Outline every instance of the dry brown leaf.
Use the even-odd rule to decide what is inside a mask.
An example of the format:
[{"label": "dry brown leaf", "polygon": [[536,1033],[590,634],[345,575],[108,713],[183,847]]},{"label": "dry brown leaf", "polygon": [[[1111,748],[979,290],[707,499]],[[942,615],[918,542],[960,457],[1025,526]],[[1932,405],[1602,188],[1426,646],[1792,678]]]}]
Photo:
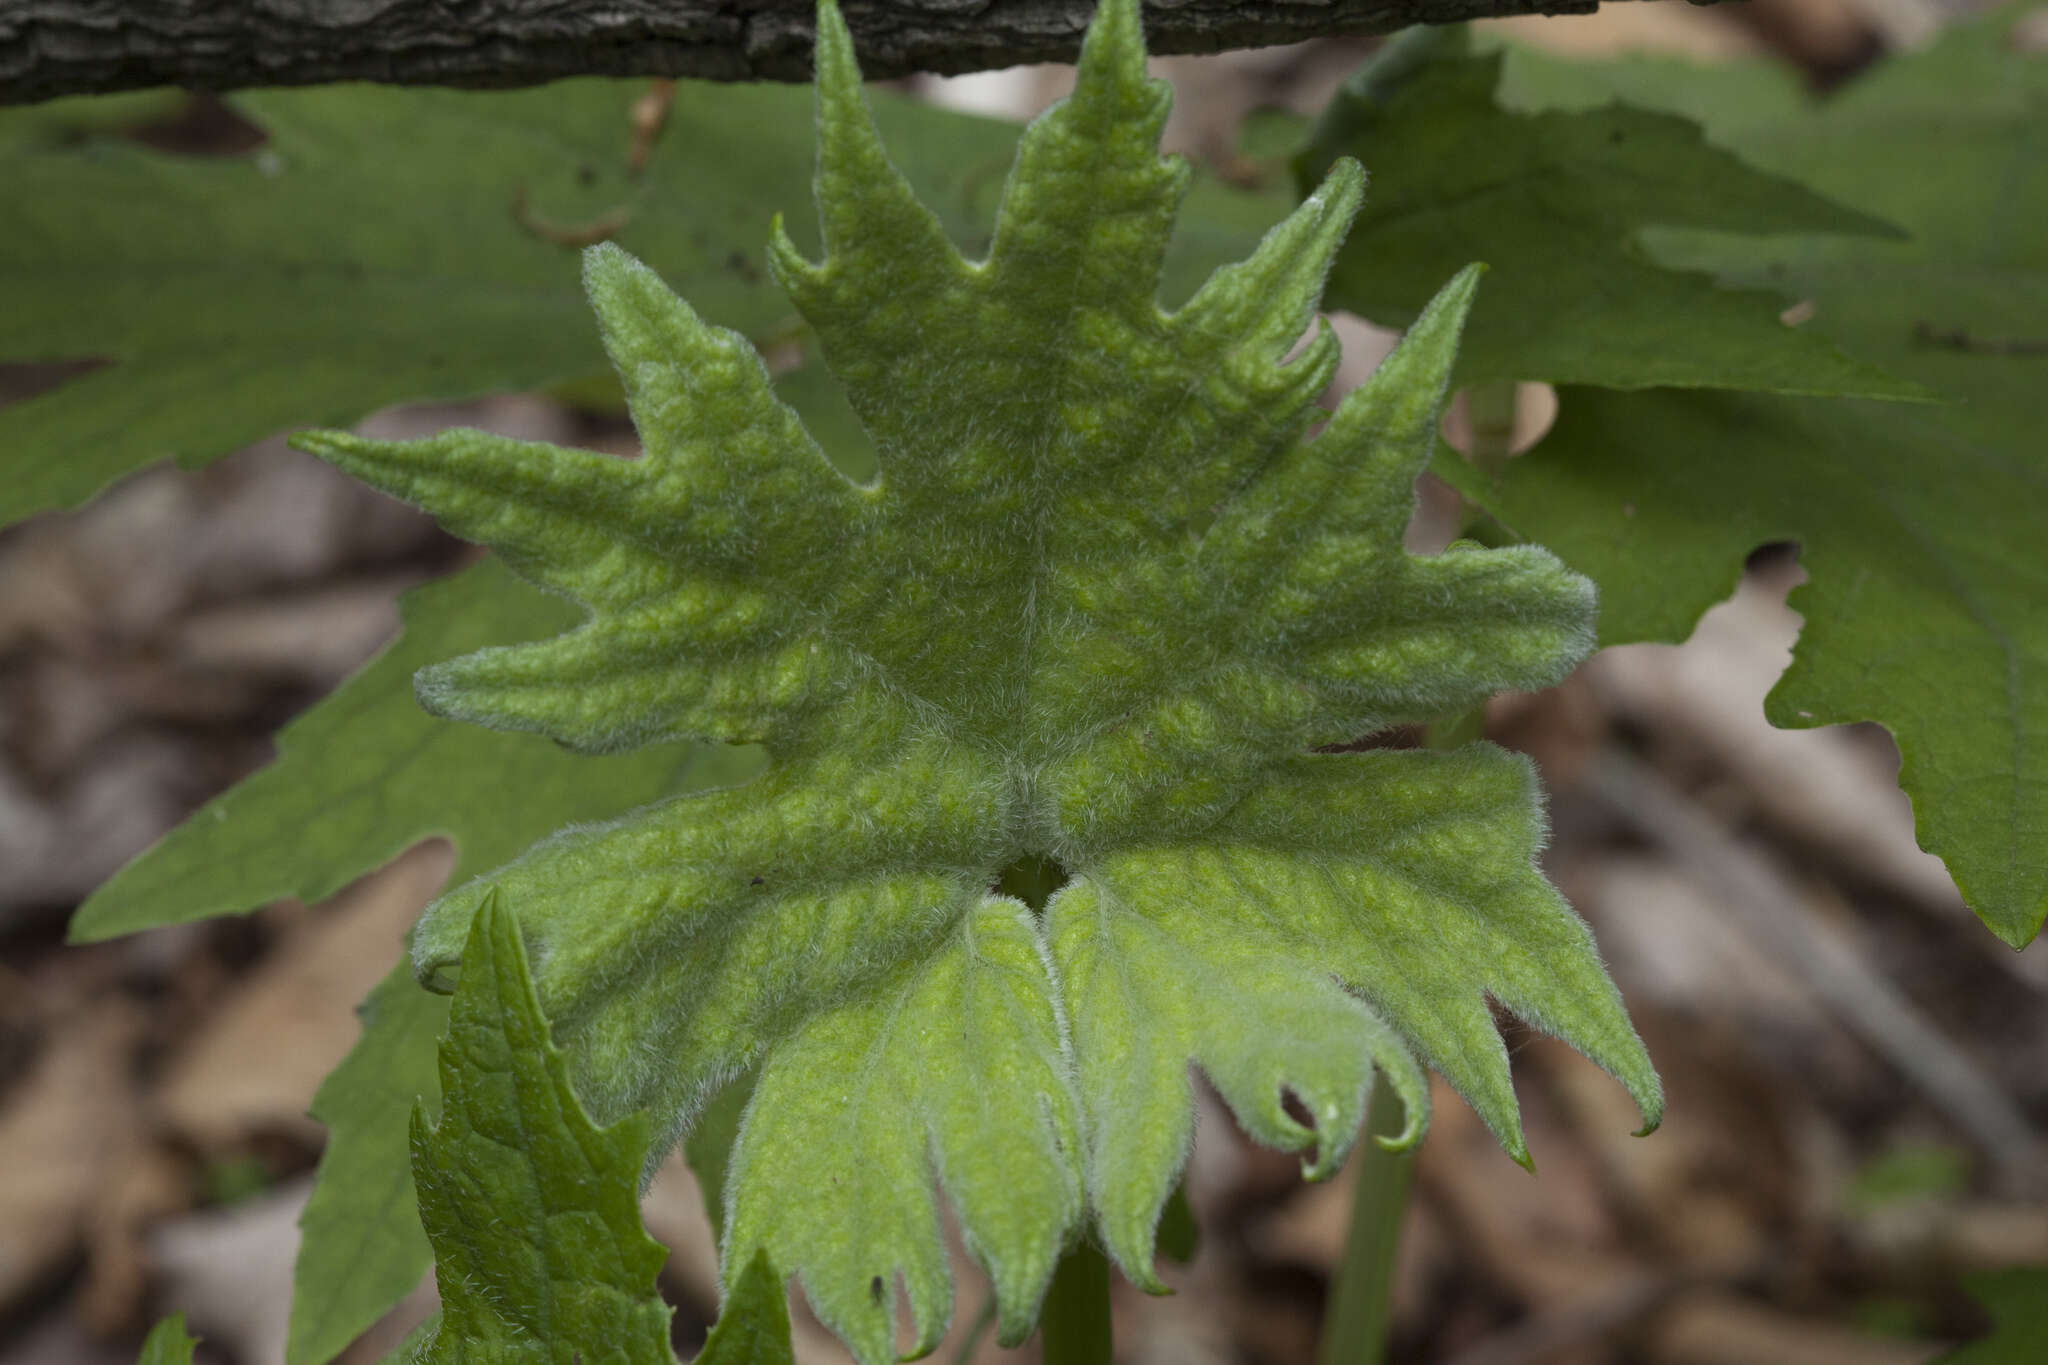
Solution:
[{"label": "dry brown leaf", "polygon": [[51,1021],[50,1039],[25,1076],[9,1089],[0,1118],[0,1306],[9,1305],[78,1251],[84,1237],[87,1208],[140,1145],[140,1111],[131,1080],[132,1052],[143,1022],[137,1009],[115,996]]}]

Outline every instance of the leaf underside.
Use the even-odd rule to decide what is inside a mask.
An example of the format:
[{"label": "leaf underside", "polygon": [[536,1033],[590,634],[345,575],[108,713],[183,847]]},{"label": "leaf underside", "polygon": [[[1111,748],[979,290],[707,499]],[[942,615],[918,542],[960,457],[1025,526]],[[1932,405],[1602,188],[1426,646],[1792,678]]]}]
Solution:
[{"label": "leaf underside", "polygon": [[1664,99],[1695,114],[1749,159],[1905,227],[1908,242],[1794,235],[1754,241],[1715,233],[1662,234],[1652,243],[1662,258],[1811,304],[1810,329],[1922,384],[1943,403],[1900,405],[1663,390],[1633,395],[1569,388],[1549,437],[1494,484],[1452,457],[1438,469],[1517,533],[1551,546],[1602,586],[1602,642],[1684,639],[1702,610],[1727,594],[1747,553],[1760,544],[1796,540],[1810,578],[1790,599],[1805,621],[1792,663],[1765,703],[1772,723],[1795,728],[1875,719],[1891,731],[1904,757],[1899,781],[1914,801],[1919,843],[1943,858],[1971,907],[2008,944],[2025,946],[2048,916],[2048,574],[2040,530],[2048,521],[2048,443],[2041,438],[2041,400],[2048,378],[2048,160],[2040,150],[2048,113],[2048,59],[2007,41],[2017,16],[2033,4],[1957,26],[1926,51],[1897,58],[1816,106],[1791,91],[1759,97],[1770,67],[1701,70],[1674,63],[1625,64],[1611,71],[1525,64],[1524,85],[1554,100],[1593,98],[1614,82],[1633,99]]},{"label": "leaf underside", "polygon": [[[1110,0],[1089,32],[1075,94],[1026,130],[985,260],[968,262],[881,151],[837,10],[821,7],[817,104],[822,261],[776,232],[768,263],[822,346],[880,465],[871,483],[849,481],[778,398],[744,338],[707,325],[647,268],[608,245],[586,254],[586,283],[645,448],[635,460],[459,432],[405,445],[313,433],[299,443],[497,550],[512,570],[585,607],[584,621],[550,640],[484,650],[422,671],[418,691],[436,712],[598,753],[687,738],[761,743],[771,761],[758,779],[564,832],[431,906],[414,939],[420,977],[443,989],[462,977],[476,906],[493,890],[517,907],[539,994],[590,1109],[603,1121],[650,1108],[661,1152],[725,1080],[757,1067],[725,1191],[724,1268],[730,1285],[764,1254],[867,1365],[896,1357],[894,1285],[908,1295],[911,1350],[934,1345],[951,1311],[938,1194],[995,1284],[1002,1341],[1028,1334],[1059,1253],[1089,1219],[1129,1276],[1151,1286],[1154,1228],[1187,1153],[1191,1062],[1207,1072],[1249,1131],[1327,1174],[1355,1137],[1375,1069],[1397,1087],[1422,1131],[1425,1061],[1462,1089],[1516,1157],[1526,1156],[1489,999],[1570,1040],[1623,1079],[1654,1124],[1657,1083],[1580,923],[1534,867],[1543,827],[1530,766],[1498,750],[1311,752],[1559,678],[1592,643],[1589,586],[1533,547],[1412,558],[1400,546],[1478,272],[1458,274],[1377,374],[1330,415],[1314,405],[1337,361],[1327,328],[1294,355],[1362,189],[1349,161],[1256,249],[1169,314],[1155,300],[1186,169],[1156,152],[1168,96],[1145,72],[1136,3]],[[1067,876],[1040,912],[994,889],[1024,859]]]}]

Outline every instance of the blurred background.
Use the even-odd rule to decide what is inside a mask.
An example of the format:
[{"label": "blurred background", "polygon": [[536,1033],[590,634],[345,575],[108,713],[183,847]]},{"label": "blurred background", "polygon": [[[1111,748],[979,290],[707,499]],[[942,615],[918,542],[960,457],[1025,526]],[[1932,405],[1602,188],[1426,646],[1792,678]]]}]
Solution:
[{"label": "blurred background", "polygon": [[[1802,577],[1796,546],[1755,552],[1740,588],[1684,645],[1613,648],[1552,691],[1497,699],[1487,733],[1539,760],[1551,790],[1550,873],[1591,924],[1671,1095],[1664,1128],[1644,1140],[1620,1087],[1564,1046],[1507,1025],[1537,1175],[1517,1169],[1454,1094],[1440,1093],[1404,1227],[1391,1359],[1447,1365],[1909,1365],[1985,1329],[1961,1275],[2047,1262],[2048,947],[2010,952],[1968,914],[1940,862],[1917,849],[1890,739],[1877,727],[1774,732],[1760,710],[1801,626],[1784,595]],[[336,897],[79,948],[62,946],[65,917],[90,889],[200,803],[268,761],[274,731],[370,656],[396,631],[395,594],[461,563],[468,552],[420,516],[271,441],[193,475],[160,467],[124,482],[84,511],[0,530],[0,1365],[125,1365],[154,1315],[184,1309],[214,1362],[280,1362],[299,1213],[323,1130],[304,1115],[316,1085],[355,1039],[354,1006],[390,965],[392,946],[447,873],[447,849],[426,844]],[[1250,1146],[1207,1093],[1187,1190],[1202,1236],[1170,1299],[1117,1290],[1119,1358],[1163,1365],[1306,1365],[1347,1226],[1354,1173],[1305,1187],[1293,1159]],[[1503,21],[1516,39],[1579,56],[1651,50],[1704,60],[1774,52],[1826,90],[1887,52],[1923,43],[1952,12],[1931,0],[1765,0],[1706,8],[1643,0],[1584,17]],[[1179,91],[1169,143],[1230,177],[1260,175],[1244,133],[1278,111],[1312,114],[1373,44],[1347,40],[1154,63]],[[692,1177],[672,1160],[647,1199],[649,1227],[675,1250],[662,1282],[687,1354],[716,1309],[715,1248]],[[367,426],[388,437],[472,424],[527,438],[630,451],[631,427],[530,396],[383,414]],[[935,102],[1023,119],[1067,90],[1064,68],[1037,67],[908,85]],[[198,98],[146,138],[194,154],[247,151],[254,130]],[[967,1341],[983,1286],[962,1256],[958,1322],[935,1360],[1029,1363],[1037,1354]],[[1455,494],[1425,483],[1411,544],[1440,547],[1459,522]],[[429,1284],[344,1358],[374,1361],[433,1307]],[[1349,388],[1383,356],[1392,336],[1340,317]],[[843,1362],[844,1352],[799,1312],[799,1360]],[[28,367],[0,367],[0,405],[53,382]],[[1525,447],[1547,422],[1546,395],[1532,386],[1521,407]]]}]

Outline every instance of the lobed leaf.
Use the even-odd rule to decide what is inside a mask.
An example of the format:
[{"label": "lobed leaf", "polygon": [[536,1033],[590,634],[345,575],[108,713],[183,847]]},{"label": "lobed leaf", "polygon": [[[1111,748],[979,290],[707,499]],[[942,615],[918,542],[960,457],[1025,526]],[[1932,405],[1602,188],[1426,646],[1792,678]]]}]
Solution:
[{"label": "lobed leaf", "polygon": [[[1166,313],[1157,298],[1186,171],[1156,153],[1167,97],[1146,75],[1135,0],[1109,0],[1090,29],[1074,94],[1025,131],[985,260],[970,261],[891,164],[866,110],[844,23],[821,5],[818,58],[820,260],[778,230],[768,257],[844,389],[878,471],[851,482],[781,403],[739,338],[710,325],[618,247],[592,248],[585,275],[646,450],[630,462],[461,432],[407,445],[315,432],[298,443],[505,550],[511,567],[582,604],[583,622],[551,641],[461,658],[422,675],[430,707],[597,751],[662,738],[759,740],[771,763],[755,781],[567,830],[431,906],[413,942],[420,977],[441,989],[468,976],[476,907],[501,894],[517,904],[540,1000],[569,1052],[578,1094],[605,1120],[648,1107],[671,1140],[734,1075],[758,1071],[723,1193],[728,1282],[765,1252],[868,1365],[894,1358],[894,1285],[908,1292],[914,1344],[932,1343],[950,1308],[937,1191],[997,1286],[1004,1340],[1021,1339],[1086,1208],[1132,1278],[1149,1283],[1154,1224],[1185,1158],[1187,1065],[1205,1066],[1254,1133],[1329,1170],[1353,1138],[1373,1070],[1387,1072],[1422,1115],[1418,1052],[1460,1083],[1519,1152],[1504,1053],[1485,1009],[1488,994],[1617,1070],[1655,1123],[1657,1084],[1579,923],[1533,871],[1541,821],[1527,768],[1496,753],[1307,754],[1563,674],[1592,643],[1589,585],[1537,549],[1408,557],[1400,545],[1478,273],[1452,279],[1382,370],[1331,414],[1315,406],[1337,360],[1326,328],[1295,353],[1363,186],[1349,161],[1244,259]],[[1040,914],[998,894],[1025,867],[1071,878]],[[1130,1097],[1107,1085],[1128,1058],[1143,1064]],[[1285,1090],[1310,1104],[1311,1125],[1287,1116]]]}]

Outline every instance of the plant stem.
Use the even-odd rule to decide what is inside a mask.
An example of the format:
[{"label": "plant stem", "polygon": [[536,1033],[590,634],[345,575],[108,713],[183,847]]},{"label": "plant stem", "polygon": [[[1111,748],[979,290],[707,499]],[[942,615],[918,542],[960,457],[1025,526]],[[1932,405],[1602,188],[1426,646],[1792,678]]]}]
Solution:
[{"label": "plant stem", "polygon": [[1363,1137],[1356,1148],[1356,1192],[1344,1256],[1334,1280],[1322,1332],[1317,1365],[1379,1365],[1384,1356],[1390,1324],[1392,1282],[1413,1162],[1412,1151],[1389,1152],[1372,1139],[1399,1134],[1404,1124],[1404,1106],[1391,1087],[1382,1081],[1373,1088]]},{"label": "plant stem", "polygon": [[1084,1241],[1065,1253],[1058,1265],[1039,1318],[1043,1365],[1112,1365],[1113,1349],[1108,1262],[1101,1250]]},{"label": "plant stem", "polygon": [[1512,454],[1518,402],[1518,385],[1513,381],[1499,381],[1474,385],[1464,391],[1465,412],[1472,434],[1471,464],[1490,477],[1499,478]]}]

